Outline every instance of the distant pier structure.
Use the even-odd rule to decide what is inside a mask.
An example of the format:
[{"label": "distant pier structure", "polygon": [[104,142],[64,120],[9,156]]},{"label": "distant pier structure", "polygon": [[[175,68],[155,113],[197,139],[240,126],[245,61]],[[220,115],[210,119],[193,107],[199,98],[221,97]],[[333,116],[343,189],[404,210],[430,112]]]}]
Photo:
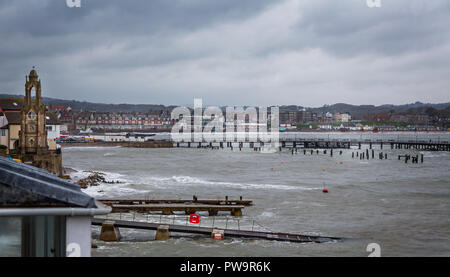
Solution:
[{"label": "distant pier structure", "polygon": [[[374,145],[378,145],[382,149],[386,148],[395,149],[412,149],[426,151],[450,151],[450,145],[449,141],[433,140],[422,140],[384,139],[365,139],[361,140],[355,139],[320,139],[308,138],[304,139],[298,138],[280,138],[278,146],[282,148],[325,149],[350,149],[353,145],[359,149],[363,147],[372,149]],[[271,143],[257,142],[250,142],[173,142],[173,147],[196,148],[231,148],[235,149],[250,148],[257,149],[272,145]]]}]

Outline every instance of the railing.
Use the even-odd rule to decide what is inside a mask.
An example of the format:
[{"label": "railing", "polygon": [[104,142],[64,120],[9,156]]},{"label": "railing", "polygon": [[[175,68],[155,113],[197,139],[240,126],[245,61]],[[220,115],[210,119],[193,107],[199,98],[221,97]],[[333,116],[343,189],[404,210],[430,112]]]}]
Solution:
[{"label": "railing", "polygon": [[202,227],[218,229],[229,229],[255,231],[274,232],[268,228],[263,226],[255,220],[247,218],[238,218],[230,216],[201,216],[199,224],[189,222],[189,215],[167,215],[146,213],[146,214],[135,212],[129,212],[127,213],[111,213],[104,216],[96,216],[96,218],[100,218],[108,220],[124,220],[137,222],[154,223],[165,225],[169,224],[176,225],[181,225],[195,227]]}]

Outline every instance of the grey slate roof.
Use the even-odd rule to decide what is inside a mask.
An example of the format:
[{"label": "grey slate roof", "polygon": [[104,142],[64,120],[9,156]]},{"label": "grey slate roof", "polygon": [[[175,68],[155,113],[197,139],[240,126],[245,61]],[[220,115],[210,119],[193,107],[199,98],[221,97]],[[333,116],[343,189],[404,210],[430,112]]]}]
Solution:
[{"label": "grey slate roof", "polygon": [[95,199],[92,197],[82,192],[80,187],[45,171],[35,167],[14,161],[4,157],[0,157],[0,207],[27,207],[58,206],[71,207],[96,208]]},{"label": "grey slate roof", "polygon": [[5,111],[4,113],[8,121],[8,124],[13,125],[13,124],[18,125],[22,124],[21,123],[21,113],[19,112],[9,112]]}]

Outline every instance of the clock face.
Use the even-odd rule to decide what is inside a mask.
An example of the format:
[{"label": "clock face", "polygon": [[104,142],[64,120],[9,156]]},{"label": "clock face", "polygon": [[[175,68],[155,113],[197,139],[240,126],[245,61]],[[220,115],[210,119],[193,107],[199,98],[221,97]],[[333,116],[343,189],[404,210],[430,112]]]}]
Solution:
[{"label": "clock face", "polygon": [[28,116],[29,119],[34,120],[36,118],[36,114],[32,111],[30,111],[27,116]]},{"label": "clock face", "polygon": [[28,132],[35,132],[36,130],[36,126],[33,124],[28,124],[27,126]]}]

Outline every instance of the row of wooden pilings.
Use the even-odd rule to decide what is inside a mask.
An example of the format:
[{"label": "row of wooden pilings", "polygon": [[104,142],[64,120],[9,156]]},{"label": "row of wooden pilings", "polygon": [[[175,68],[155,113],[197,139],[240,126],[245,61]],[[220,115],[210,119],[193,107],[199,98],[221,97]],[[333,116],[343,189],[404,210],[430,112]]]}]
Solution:
[{"label": "row of wooden pilings", "polygon": [[[370,158],[375,159],[376,156],[374,148],[369,151],[369,149],[366,149],[366,151],[358,152],[360,151],[352,152],[352,158],[360,158],[358,159],[363,160],[365,159],[369,160]],[[401,158],[404,158],[406,164],[410,160],[414,163],[419,163],[419,155],[417,154],[416,156],[406,155],[399,155],[397,160],[401,160]],[[315,152],[318,155],[321,151],[317,150],[319,149],[313,150],[309,150],[303,149],[303,152],[305,156],[309,152],[312,156]],[[378,155],[378,159],[382,160],[384,159],[388,159],[388,155],[387,153],[379,152]],[[298,149],[296,148],[292,148],[291,150],[291,154],[294,155],[294,154],[298,154]],[[423,163],[424,159],[424,155],[420,153],[420,162]],[[333,148],[329,149],[330,156],[333,157],[333,152],[334,154]],[[323,149],[323,154],[327,155],[327,149]],[[343,150],[339,150],[339,155],[343,154]]]},{"label": "row of wooden pilings", "polygon": [[[398,160],[402,160],[400,159],[404,158],[406,164],[410,159],[412,163],[419,163],[419,155],[417,154],[416,156],[406,155],[398,155]],[[422,153],[420,156],[420,161],[422,164],[424,160],[424,156]]]},{"label": "row of wooden pilings", "polygon": [[[367,159],[368,161],[370,158],[370,156],[369,149],[366,149],[365,153],[363,150],[360,154],[360,152],[356,152],[356,158],[358,158],[361,160]],[[379,160],[388,159],[388,155],[387,153],[379,152],[378,155]],[[374,149],[371,149],[371,153],[372,159],[375,159],[375,153]],[[352,152],[352,158],[355,158],[355,152]]]},{"label": "row of wooden pilings", "polygon": [[[315,151],[317,155],[321,152],[318,149],[314,150],[309,150],[303,149],[303,151],[304,155],[305,155],[310,152],[311,155],[313,155]],[[297,154],[298,152],[298,148],[292,148],[291,151],[292,155]],[[332,147],[329,152],[331,157],[333,157],[334,151],[334,150]],[[328,153],[327,149],[324,149],[323,152],[324,156],[325,155]],[[343,153],[343,151],[341,150],[339,150],[339,155],[342,155]]]}]

